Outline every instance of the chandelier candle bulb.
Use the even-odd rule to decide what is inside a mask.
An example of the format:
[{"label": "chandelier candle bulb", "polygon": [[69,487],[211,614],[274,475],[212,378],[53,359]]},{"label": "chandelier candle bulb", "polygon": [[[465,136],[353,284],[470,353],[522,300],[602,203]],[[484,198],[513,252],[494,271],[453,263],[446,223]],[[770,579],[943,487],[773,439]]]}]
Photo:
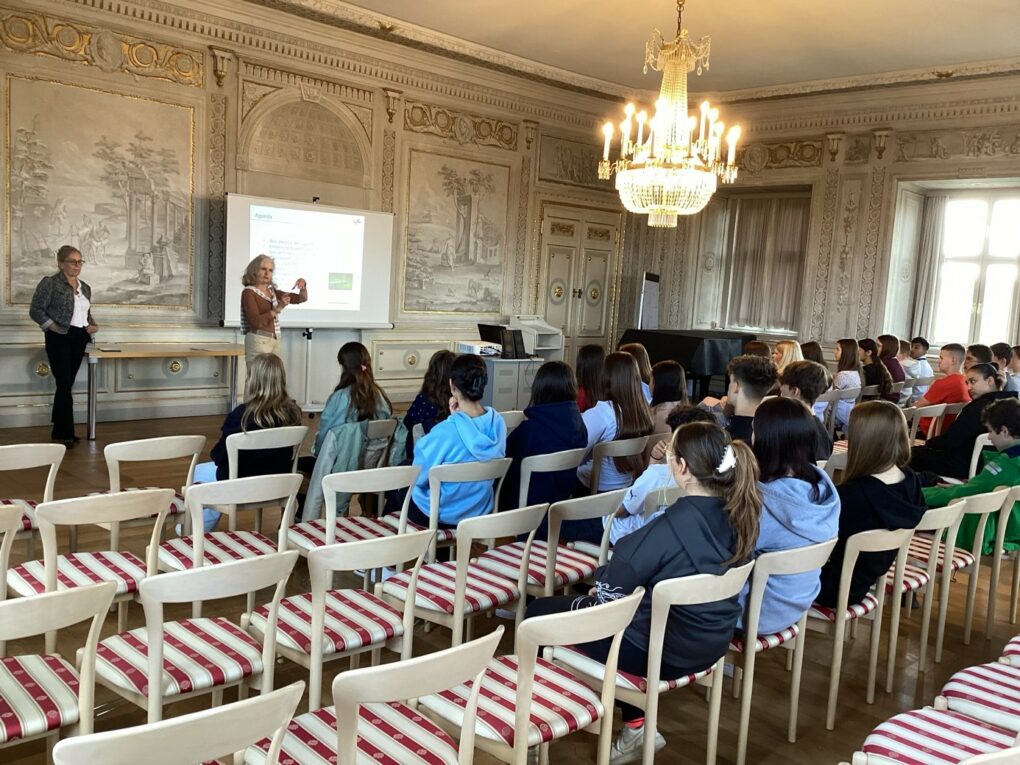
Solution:
[{"label": "chandelier candle bulb", "polygon": [[701,116],[699,132],[699,140],[703,141],[707,138],[706,129],[706,124],[710,105],[708,101],[703,101],[700,107]]},{"label": "chandelier candle bulb", "polygon": [[736,146],[740,136],[741,130],[739,126],[732,126],[727,135],[728,150],[727,165],[735,165],[735,156]]},{"label": "chandelier candle bulb", "polygon": [[608,122],[604,124],[602,131],[604,135],[604,145],[603,160],[608,161],[610,152],[610,146],[613,133],[613,127],[611,123]]},{"label": "chandelier candle bulb", "polygon": [[636,115],[637,125],[637,145],[639,149],[644,146],[644,127],[647,120],[647,112],[643,110]]}]

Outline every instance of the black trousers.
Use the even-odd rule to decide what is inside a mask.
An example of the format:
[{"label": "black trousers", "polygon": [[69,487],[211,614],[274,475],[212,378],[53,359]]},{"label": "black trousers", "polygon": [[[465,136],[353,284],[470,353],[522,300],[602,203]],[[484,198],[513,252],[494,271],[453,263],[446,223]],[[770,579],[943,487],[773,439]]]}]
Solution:
[{"label": "black trousers", "polygon": [[56,385],[51,417],[52,425],[52,438],[64,440],[74,438],[74,424],[72,394],[72,388],[83,359],[85,348],[90,341],[90,336],[84,328],[70,327],[67,334],[61,334],[51,331],[45,331],[45,346],[50,366]]}]

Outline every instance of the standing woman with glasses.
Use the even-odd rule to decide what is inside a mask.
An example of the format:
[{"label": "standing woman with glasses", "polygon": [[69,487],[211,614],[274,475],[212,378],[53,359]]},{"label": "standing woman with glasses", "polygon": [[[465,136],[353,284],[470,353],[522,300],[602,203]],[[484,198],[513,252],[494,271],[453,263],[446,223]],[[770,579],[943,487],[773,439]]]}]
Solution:
[{"label": "standing woman with glasses", "polygon": [[245,353],[246,367],[250,370],[255,357],[263,353],[270,353],[280,356],[281,342],[279,315],[287,305],[307,301],[306,281],[302,278],[296,279],[292,293],[279,290],[273,280],[275,261],[267,255],[259,255],[251,260],[242,275],[241,312],[241,329],[245,339]]},{"label": "standing woman with glasses", "polygon": [[63,245],[57,252],[58,273],[41,279],[31,301],[30,316],[45,333],[45,348],[56,386],[51,418],[52,424],[51,438],[70,447],[79,440],[74,431],[72,388],[87,346],[98,327],[94,322],[90,311],[91,287],[79,278],[83,262],[81,252],[70,245]]}]

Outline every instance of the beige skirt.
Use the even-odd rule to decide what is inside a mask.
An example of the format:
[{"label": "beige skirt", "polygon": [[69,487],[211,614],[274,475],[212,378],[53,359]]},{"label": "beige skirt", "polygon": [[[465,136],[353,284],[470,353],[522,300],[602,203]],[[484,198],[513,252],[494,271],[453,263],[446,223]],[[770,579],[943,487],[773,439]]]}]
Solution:
[{"label": "beige skirt", "polygon": [[265,353],[271,353],[280,356],[281,346],[279,337],[271,337],[253,332],[249,332],[244,335],[246,369],[250,369],[253,361],[257,355]]}]

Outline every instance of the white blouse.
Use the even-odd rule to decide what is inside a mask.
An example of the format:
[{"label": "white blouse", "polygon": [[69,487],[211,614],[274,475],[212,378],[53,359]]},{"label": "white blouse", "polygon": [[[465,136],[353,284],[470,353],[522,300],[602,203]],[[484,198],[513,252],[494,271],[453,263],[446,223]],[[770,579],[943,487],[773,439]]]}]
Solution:
[{"label": "white blouse", "polygon": [[75,289],[74,306],[70,326],[84,328],[88,326],[88,316],[90,308],[90,301],[84,294],[79,283],[79,287]]}]

